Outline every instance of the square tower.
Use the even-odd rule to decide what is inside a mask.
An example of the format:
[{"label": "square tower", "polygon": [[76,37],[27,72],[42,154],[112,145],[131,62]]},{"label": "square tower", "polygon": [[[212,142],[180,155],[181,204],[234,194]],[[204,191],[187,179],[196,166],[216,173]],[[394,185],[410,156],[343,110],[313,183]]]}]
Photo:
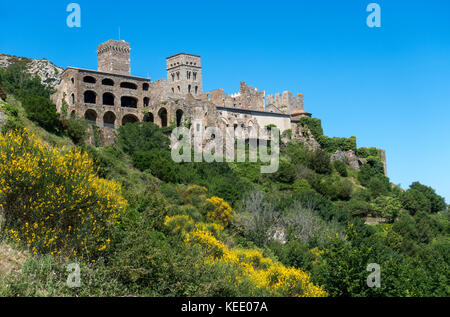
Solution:
[{"label": "square tower", "polygon": [[98,71],[102,72],[109,73],[124,75],[131,75],[130,58],[130,44],[122,40],[122,41],[109,40],[109,41],[99,45],[97,49],[98,61]]},{"label": "square tower", "polygon": [[202,80],[201,56],[184,53],[180,53],[167,58],[167,79],[169,86],[170,92],[176,95],[180,95],[184,96],[190,94],[195,97],[203,93]]}]

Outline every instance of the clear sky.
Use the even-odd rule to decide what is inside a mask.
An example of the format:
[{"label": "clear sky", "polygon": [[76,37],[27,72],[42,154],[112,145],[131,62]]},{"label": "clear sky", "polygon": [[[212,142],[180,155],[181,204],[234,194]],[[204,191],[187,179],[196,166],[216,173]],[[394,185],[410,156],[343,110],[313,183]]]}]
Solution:
[{"label": "clear sky", "polygon": [[[68,28],[66,24],[68,1],[61,0],[29,1],[0,0],[0,53],[37,58],[46,58],[63,67],[71,66],[96,69],[96,46],[109,39],[118,39],[120,26],[121,38],[131,43],[132,73],[137,76],[150,77],[154,80],[165,77],[165,57],[182,52],[202,55],[204,91],[223,87],[227,93],[238,92],[240,80],[270,94],[287,90],[304,93],[306,110],[322,120],[325,133],[330,136],[357,136],[358,146],[374,146],[386,149],[389,178],[406,189],[412,181],[419,181],[433,187],[450,202],[450,124],[450,0],[409,1],[403,0],[264,1],[232,0],[150,1],[124,1],[84,0],[76,1],[81,7],[81,28]],[[381,5],[381,28],[368,28],[366,7],[371,1]]]}]

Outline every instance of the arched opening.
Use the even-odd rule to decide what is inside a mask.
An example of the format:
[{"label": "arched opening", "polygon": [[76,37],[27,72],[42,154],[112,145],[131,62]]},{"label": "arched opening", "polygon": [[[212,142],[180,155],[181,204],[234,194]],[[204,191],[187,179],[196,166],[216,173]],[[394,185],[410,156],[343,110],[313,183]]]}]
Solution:
[{"label": "arched opening", "polygon": [[72,92],[71,97],[71,103],[72,105],[75,104],[75,96]]},{"label": "arched opening", "polygon": [[121,88],[125,88],[130,89],[137,90],[137,85],[133,83],[127,82],[122,82],[120,85]]},{"label": "arched opening", "polygon": [[144,107],[148,107],[149,105],[150,99],[148,97],[144,97],[143,103]]},{"label": "arched opening", "polygon": [[92,124],[96,125],[97,115],[97,114],[94,110],[88,109],[85,113],[84,118],[89,122],[87,123]]},{"label": "arched opening", "polygon": [[70,114],[70,118],[75,118],[76,116],[76,111],[74,110],[72,110]]},{"label": "arched opening", "polygon": [[167,127],[168,120],[167,115],[167,110],[165,108],[161,108],[158,113],[158,117],[159,117],[161,123],[161,127]]},{"label": "arched opening", "polygon": [[143,89],[144,91],[148,91],[149,89],[149,84],[148,83],[144,83],[143,85]]},{"label": "arched opening", "polygon": [[106,78],[102,80],[102,85],[109,86],[114,86],[114,81],[112,79]]},{"label": "arched opening", "polygon": [[115,97],[114,96],[112,93],[104,93],[103,96],[103,105],[107,105],[114,106]]},{"label": "arched opening", "polygon": [[86,76],[83,78],[83,82],[88,83],[94,84],[96,83],[96,79],[94,77],[90,76]]},{"label": "arched opening", "polygon": [[107,112],[106,112],[103,118],[104,127],[115,128],[116,115],[113,112],[109,111]]},{"label": "arched opening", "polygon": [[184,114],[182,110],[180,109],[179,108],[176,112],[176,121],[177,127],[180,127],[182,125],[184,117],[183,119],[183,116]]},{"label": "arched opening", "polygon": [[154,118],[153,114],[149,112],[150,113],[146,113],[144,116],[144,122],[150,122],[154,123]]},{"label": "arched opening", "polygon": [[130,114],[126,115],[125,115],[122,120],[122,125],[127,125],[125,124],[139,122],[138,118],[134,115]]},{"label": "arched opening", "polygon": [[84,94],[84,101],[85,103],[96,104],[96,98],[97,96],[95,92],[91,91],[86,91]]},{"label": "arched opening", "polygon": [[137,108],[138,99],[134,97],[124,96],[125,97],[121,97],[121,105],[122,107]]}]

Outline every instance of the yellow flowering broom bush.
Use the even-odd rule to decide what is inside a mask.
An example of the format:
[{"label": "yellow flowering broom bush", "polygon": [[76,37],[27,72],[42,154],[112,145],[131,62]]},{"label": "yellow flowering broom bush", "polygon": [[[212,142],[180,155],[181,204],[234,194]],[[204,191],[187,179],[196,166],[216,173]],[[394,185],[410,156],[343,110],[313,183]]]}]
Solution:
[{"label": "yellow flowering broom bush", "polygon": [[224,263],[234,266],[238,272],[240,278],[235,281],[237,289],[240,283],[244,284],[246,281],[250,281],[255,288],[268,290],[272,294],[278,296],[289,296],[320,297],[327,296],[327,293],[320,287],[314,285],[310,280],[310,276],[306,273],[298,269],[286,267],[280,263],[269,258],[263,256],[260,251],[252,249],[240,249],[227,247],[221,240],[224,226],[214,223],[210,223],[196,222],[187,215],[177,215],[171,217],[167,216],[165,220],[165,224],[172,232],[184,235],[185,241],[188,245],[200,247],[203,251],[207,259],[206,264],[214,265]]},{"label": "yellow flowering broom bush", "polygon": [[110,242],[107,236],[107,230],[114,224],[118,222],[118,218],[125,208],[126,202],[122,196],[120,184],[100,178],[96,175],[92,160],[78,149],[67,150],[54,148],[44,143],[34,135],[26,131],[20,132],[10,131],[0,136],[0,205],[3,209],[5,221],[2,228],[9,237],[28,245],[33,253],[47,253],[65,255],[93,255],[105,250]]},{"label": "yellow flowering broom bush", "polygon": [[170,216],[166,216],[164,224],[168,227],[171,232],[175,233],[179,233],[184,235],[191,231],[199,229],[211,232],[216,238],[220,238],[224,229],[222,225],[216,223],[212,223],[196,222],[190,217],[186,215],[176,215],[171,217]]},{"label": "yellow flowering broom bush", "polygon": [[[209,257],[209,261],[212,265],[221,261],[235,265],[244,277],[252,282],[258,288],[263,288],[268,289],[275,295],[282,296],[321,297],[327,296],[327,293],[320,287],[314,285],[310,280],[310,275],[298,269],[286,267],[280,263],[264,256],[258,250],[248,249],[235,249],[227,247],[224,243],[216,239],[210,231],[198,229],[187,234],[186,238],[186,242],[192,245],[200,246]],[[243,279],[238,279],[235,283],[240,283]]]},{"label": "yellow flowering broom bush", "polygon": [[234,212],[231,207],[226,201],[219,197],[214,196],[205,200],[205,207],[207,211],[207,219],[211,221],[220,223],[226,227],[230,224],[234,216]]}]

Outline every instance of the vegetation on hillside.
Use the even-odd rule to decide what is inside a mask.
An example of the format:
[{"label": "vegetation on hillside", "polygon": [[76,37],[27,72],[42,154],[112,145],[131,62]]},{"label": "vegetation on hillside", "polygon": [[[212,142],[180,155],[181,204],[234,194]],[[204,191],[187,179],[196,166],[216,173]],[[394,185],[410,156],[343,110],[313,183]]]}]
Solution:
[{"label": "vegetation on hillside", "polygon": [[[9,266],[12,255],[21,254],[13,269],[0,269],[0,295],[7,296],[322,296],[449,296],[450,220],[446,203],[432,188],[416,182],[406,191],[392,185],[385,176],[378,150],[371,148],[356,148],[356,139],[325,138],[319,121],[306,119],[299,123],[308,126],[323,148],[313,152],[299,143],[290,142],[281,146],[280,168],[275,174],[260,174],[260,163],[174,163],[170,157],[169,141],[161,129],[151,123],[128,124],[119,129],[118,146],[97,147],[84,144],[88,125],[81,119],[60,117],[49,99],[50,92],[37,81],[25,75],[19,65],[0,71],[0,84],[8,94],[7,103],[0,102],[0,108],[7,118],[0,135],[0,188],[1,233],[0,251],[11,254],[0,259],[0,268]],[[337,149],[353,150],[367,161],[358,173],[344,162],[330,163],[330,155]],[[81,263],[81,288],[69,288],[66,284],[68,263]],[[381,266],[381,287],[367,287],[367,266],[372,262]],[[377,224],[369,225],[365,223],[368,218],[378,218]]]}]

